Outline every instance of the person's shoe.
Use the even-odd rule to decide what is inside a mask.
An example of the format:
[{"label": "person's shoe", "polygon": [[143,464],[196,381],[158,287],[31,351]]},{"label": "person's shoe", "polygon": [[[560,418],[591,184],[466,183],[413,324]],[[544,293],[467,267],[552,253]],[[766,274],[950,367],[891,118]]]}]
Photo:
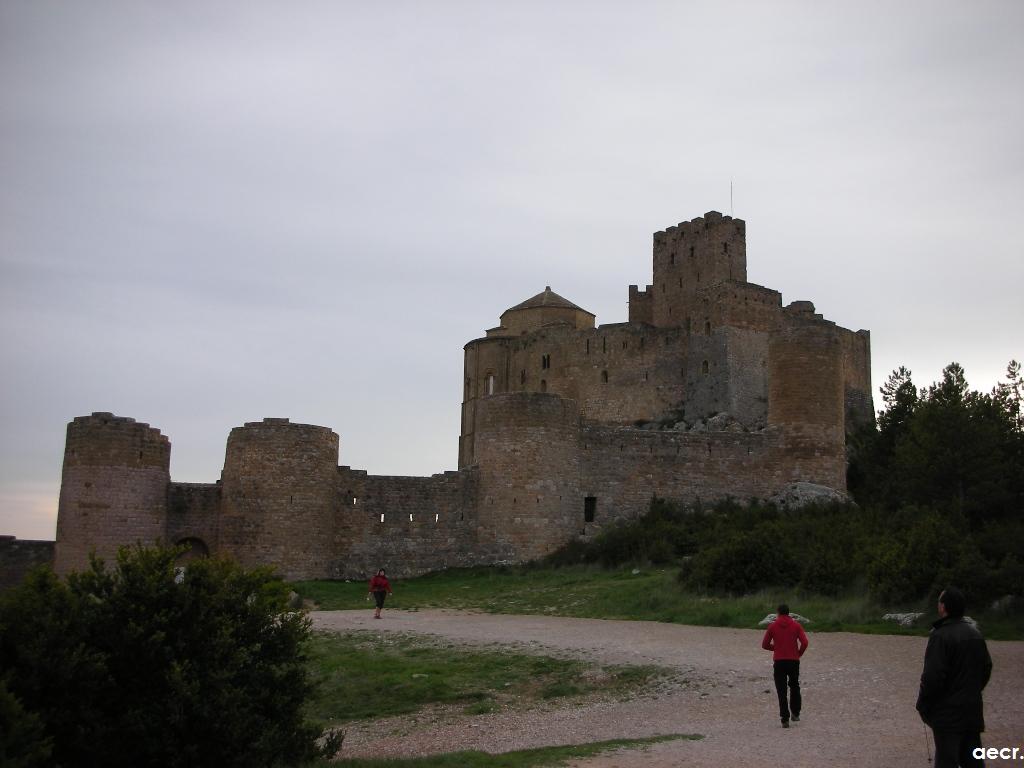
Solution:
[{"label": "person's shoe", "polygon": [[790,723],[787,721],[782,721],[782,727],[785,728],[790,728]]},{"label": "person's shoe", "polygon": [[800,721],[800,717],[798,715],[794,715],[791,720],[795,723]]}]

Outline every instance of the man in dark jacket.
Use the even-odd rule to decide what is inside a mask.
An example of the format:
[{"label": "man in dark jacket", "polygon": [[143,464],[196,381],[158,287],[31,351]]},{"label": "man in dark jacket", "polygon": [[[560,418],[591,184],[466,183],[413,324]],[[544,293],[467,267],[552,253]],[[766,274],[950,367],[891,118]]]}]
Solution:
[{"label": "man in dark jacket", "polygon": [[[773,652],[773,673],[779,704],[782,727],[789,728],[791,713],[793,722],[799,722],[802,705],[802,701],[799,683],[800,659],[808,646],[808,639],[801,625],[790,617],[788,605],[779,604],[777,617],[768,627],[762,640],[762,648]],[[787,686],[789,694],[787,702]]]},{"label": "man in dark jacket", "polygon": [[923,721],[932,728],[936,750],[935,768],[956,768],[960,766],[982,766],[983,762],[973,756],[974,749],[980,746],[980,734],[984,729],[982,691],[991,676],[992,663],[985,641],[976,627],[964,618],[965,598],[959,590],[951,587],[941,593],[938,602],[939,620],[934,623],[929,637],[916,707]]}]

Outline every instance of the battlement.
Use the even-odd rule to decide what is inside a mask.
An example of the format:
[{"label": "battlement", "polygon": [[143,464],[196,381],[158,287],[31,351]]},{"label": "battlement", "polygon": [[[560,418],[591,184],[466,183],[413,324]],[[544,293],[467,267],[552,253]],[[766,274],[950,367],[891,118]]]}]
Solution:
[{"label": "battlement", "polygon": [[145,430],[151,438],[169,442],[169,439],[161,434],[160,430],[143,422],[137,422],[135,418],[117,416],[110,412],[94,412],[90,415],[75,417],[71,423],[81,427],[94,427],[114,429],[125,428],[132,430]]},{"label": "battlement", "polygon": [[166,471],[169,467],[171,445],[169,439],[157,429],[128,417],[119,417],[107,412],[95,412],[88,416],[77,417],[68,423],[64,462],[66,467],[80,465],[142,467],[158,468]]},{"label": "battlement", "polygon": [[[746,282],[746,255],[745,222],[710,210],[705,215],[655,233],[653,239],[653,294],[651,300],[651,324],[661,327],[683,326],[694,309],[697,292],[729,280],[740,283]],[[644,304],[638,297],[638,305]]]},{"label": "battlement", "polygon": [[697,236],[722,227],[732,225],[732,232],[745,237],[745,221],[728,216],[715,211],[709,211],[703,216],[679,223],[654,233],[654,240],[681,239]]},{"label": "battlement", "polygon": [[628,312],[628,319],[630,323],[640,323],[653,324],[653,285],[647,285],[644,291],[639,290],[638,285],[629,285]]}]

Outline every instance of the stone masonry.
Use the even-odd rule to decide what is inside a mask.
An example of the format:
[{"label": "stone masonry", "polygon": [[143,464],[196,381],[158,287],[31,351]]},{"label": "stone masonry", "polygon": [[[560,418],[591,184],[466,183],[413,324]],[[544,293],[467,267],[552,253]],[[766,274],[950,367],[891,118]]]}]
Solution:
[{"label": "stone masonry", "polygon": [[61,574],[86,566],[91,551],[110,558],[119,545],[160,540],[189,545],[189,556],[223,553],[247,565],[271,564],[289,579],[362,578],[381,566],[400,577],[448,567],[526,561],[614,522],[643,515],[655,495],[684,502],[771,497],[798,483],[845,491],[845,436],[856,423],[872,419],[869,332],[846,330],[823,318],[807,300],[783,305],[779,292],[746,282],[745,222],[713,212],[654,234],[653,282],[642,290],[629,285],[629,322],[595,326],[594,315],[548,289],[502,313],[499,326],[466,344],[458,470],[426,477],[374,476],[339,464],[339,436],[328,428],[269,418],[231,430],[220,481],[210,484],[175,483],[169,477],[170,443],[155,427],[103,412],[77,418],[68,425],[54,561]]}]

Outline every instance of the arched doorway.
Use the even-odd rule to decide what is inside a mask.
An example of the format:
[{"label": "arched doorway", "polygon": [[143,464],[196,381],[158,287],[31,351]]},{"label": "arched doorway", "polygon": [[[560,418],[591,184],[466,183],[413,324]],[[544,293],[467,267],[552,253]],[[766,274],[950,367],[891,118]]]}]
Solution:
[{"label": "arched doorway", "polygon": [[181,565],[193,560],[210,556],[209,549],[203,540],[196,537],[186,537],[176,542],[176,546],[189,548],[177,557],[177,562]]}]

